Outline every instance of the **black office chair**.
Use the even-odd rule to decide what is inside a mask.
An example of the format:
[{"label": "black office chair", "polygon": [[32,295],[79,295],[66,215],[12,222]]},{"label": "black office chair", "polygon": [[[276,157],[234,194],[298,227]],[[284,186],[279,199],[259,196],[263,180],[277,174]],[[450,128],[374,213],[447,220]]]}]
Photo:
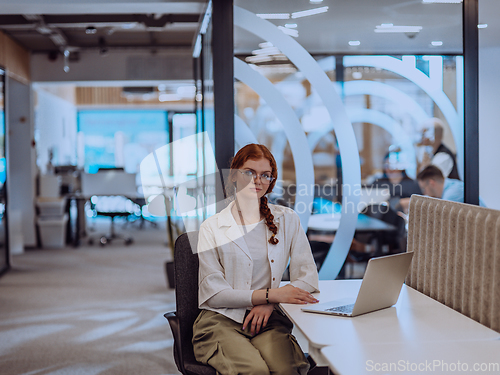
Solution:
[{"label": "black office chair", "polygon": [[[389,245],[389,253],[392,254],[403,252],[406,250],[406,226],[405,219],[398,214],[395,210],[385,203],[380,203],[378,204],[372,204],[365,207],[362,212],[364,215],[378,219],[394,226],[396,230],[384,232],[377,234],[377,240],[381,243],[378,245]],[[383,254],[375,254],[379,256]]]},{"label": "black office chair", "polygon": [[175,243],[174,258],[174,266],[176,301],[176,311],[163,314],[168,319],[174,339],[174,359],[178,369],[183,375],[215,375],[216,371],[210,366],[197,362],[194,356],[192,343],[193,329],[194,322],[201,311],[198,307],[198,271],[199,265],[198,254],[192,251],[192,248],[196,249],[198,240],[198,232],[191,232],[182,234],[178,237]]},{"label": "black office chair", "polygon": [[[115,218],[118,217],[127,218],[133,214],[127,210],[119,211],[110,211],[100,210],[98,202],[93,204],[91,200],[91,207],[95,212],[97,216],[109,217],[111,220],[109,233],[105,234],[100,234],[98,240],[100,245],[103,246],[115,240],[123,240],[125,245],[129,245],[134,242],[132,237],[117,234],[115,231]],[[94,242],[94,237],[89,237],[88,242],[91,246]],[[103,199],[110,199],[115,197],[96,197],[96,200]]]},{"label": "black office chair", "polygon": [[[176,311],[164,314],[164,316],[169,322],[174,339],[174,359],[178,369],[183,375],[215,375],[216,371],[211,366],[202,364],[196,361],[193,350],[192,342],[194,322],[201,311],[198,307],[198,274],[199,262],[197,253],[193,253],[192,248],[197,248],[198,238],[198,232],[188,232],[180,235],[175,242],[174,259],[175,288],[176,294]],[[306,356],[311,365],[308,375],[325,375],[329,372],[327,367],[317,367],[314,361],[307,354]]]}]

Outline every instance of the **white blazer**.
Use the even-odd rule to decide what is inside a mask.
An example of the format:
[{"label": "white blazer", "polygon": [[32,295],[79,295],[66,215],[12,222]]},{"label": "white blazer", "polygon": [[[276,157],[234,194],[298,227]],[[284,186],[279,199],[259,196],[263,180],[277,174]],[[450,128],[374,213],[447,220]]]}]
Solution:
[{"label": "white blazer", "polygon": [[[231,212],[234,202],[219,213],[207,219],[200,227],[198,247],[199,263],[199,308],[218,312],[242,324],[247,307],[251,307],[251,290],[253,263],[250,252],[243,237],[243,233],[237,224]],[[307,237],[301,226],[298,215],[291,208],[269,204],[276,225],[278,229],[276,237],[279,241],[277,245],[268,244],[268,258],[271,270],[271,288],[279,288],[282,276],[290,260],[290,276],[291,284],[311,292],[318,291],[318,274]],[[240,291],[244,301],[248,301],[248,306],[235,308],[213,308],[206,302],[212,297],[221,291],[229,288]],[[272,234],[266,226],[269,239]]]}]

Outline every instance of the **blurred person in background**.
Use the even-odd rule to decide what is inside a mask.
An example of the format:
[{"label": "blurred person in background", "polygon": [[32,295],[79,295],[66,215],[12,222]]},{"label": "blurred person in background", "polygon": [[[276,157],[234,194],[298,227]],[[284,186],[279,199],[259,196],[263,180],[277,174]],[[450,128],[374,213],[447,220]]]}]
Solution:
[{"label": "blurred person in background", "polygon": [[388,153],[385,155],[383,164],[384,172],[383,176],[373,182],[373,187],[385,188],[390,191],[390,195],[389,204],[391,208],[406,213],[408,208],[409,200],[412,194],[422,194],[421,190],[417,182],[409,177],[406,173],[406,168],[407,164],[404,158],[399,147],[391,147]]},{"label": "blurred person in background", "polygon": [[457,167],[456,156],[450,149],[443,144],[444,124],[440,119],[434,117],[427,120],[422,124],[422,137],[417,146],[426,148],[419,169],[420,170],[431,164],[439,168],[445,178],[460,180]]}]

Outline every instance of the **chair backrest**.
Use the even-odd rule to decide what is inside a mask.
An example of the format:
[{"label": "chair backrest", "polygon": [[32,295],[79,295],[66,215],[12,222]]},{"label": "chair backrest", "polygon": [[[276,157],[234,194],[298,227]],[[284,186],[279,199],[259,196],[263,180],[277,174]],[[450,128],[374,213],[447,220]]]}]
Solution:
[{"label": "chair backrest", "polygon": [[94,174],[83,173],[81,176],[81,187],[82,193],[85,197],[89,197],[93,195],[103,195],[107,196],[116,195],[122,195],[130,197],[134,197],[137,195],[136,178],[136,174],[127,173],[122,171],[110,170],[112,171],[104,171]]},{"label": "chair backrest", "polygon": [[412,195],[409,210],[408,241],[408,251],[415,252],[406,284],[473,319],[495,330],[500,332],[500,243],[500,211],[472,205],[453,202],[416,195]]},{"label": "chair backrest", "polygon": [[378,203],[376,204],[371,204],[367,206],[361,211],[364,215],[376,218],[389,224],[394,225],[397,229],[397,235],[405,235],[405,226],[406,224],[404,218],[402,217],[393,209],[386,203]]},{"label": "chair backrest", "polygon": [[198,305],[198,272],[199,264],[198,255],[196,251],[198,240],[198,232],[192,232],[184,233],[178,237],[175,243],[174,262],[175,285],[176,297],[176,314],[179,320],[181,335],[181,350],[185,361],[195,361],[192,344],[193,328],[193,324],[200,312]]}]

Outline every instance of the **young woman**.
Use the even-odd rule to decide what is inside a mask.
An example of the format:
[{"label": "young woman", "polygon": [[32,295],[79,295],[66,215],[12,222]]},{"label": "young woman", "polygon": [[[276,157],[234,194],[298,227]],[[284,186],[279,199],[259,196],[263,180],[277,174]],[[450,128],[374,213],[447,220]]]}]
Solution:
[{"label": "young woman", "polygon": [[[278,303],[289,303],[302,304],[319,302],[310,293],[318,290],[318,275],[309,244],[297,214],[289,208],[268,204],[266,195],[272,191],[277,177],[277,167],[273,156],[264,145],[250,144],[238,151],[232,162],[228,181],[228,193],[235,198],[226,209],[206,220],[200,227],[198,248],[199,260],[199,305],[202,311],[193,325],[193,343],[195,356],[198,361],[212,366],[221,374],[306,374],[309,368],[308,362],[291,333],[292,324],[276,307]],[[281,277],[290,260],[290,284],[280,287]]]}]

